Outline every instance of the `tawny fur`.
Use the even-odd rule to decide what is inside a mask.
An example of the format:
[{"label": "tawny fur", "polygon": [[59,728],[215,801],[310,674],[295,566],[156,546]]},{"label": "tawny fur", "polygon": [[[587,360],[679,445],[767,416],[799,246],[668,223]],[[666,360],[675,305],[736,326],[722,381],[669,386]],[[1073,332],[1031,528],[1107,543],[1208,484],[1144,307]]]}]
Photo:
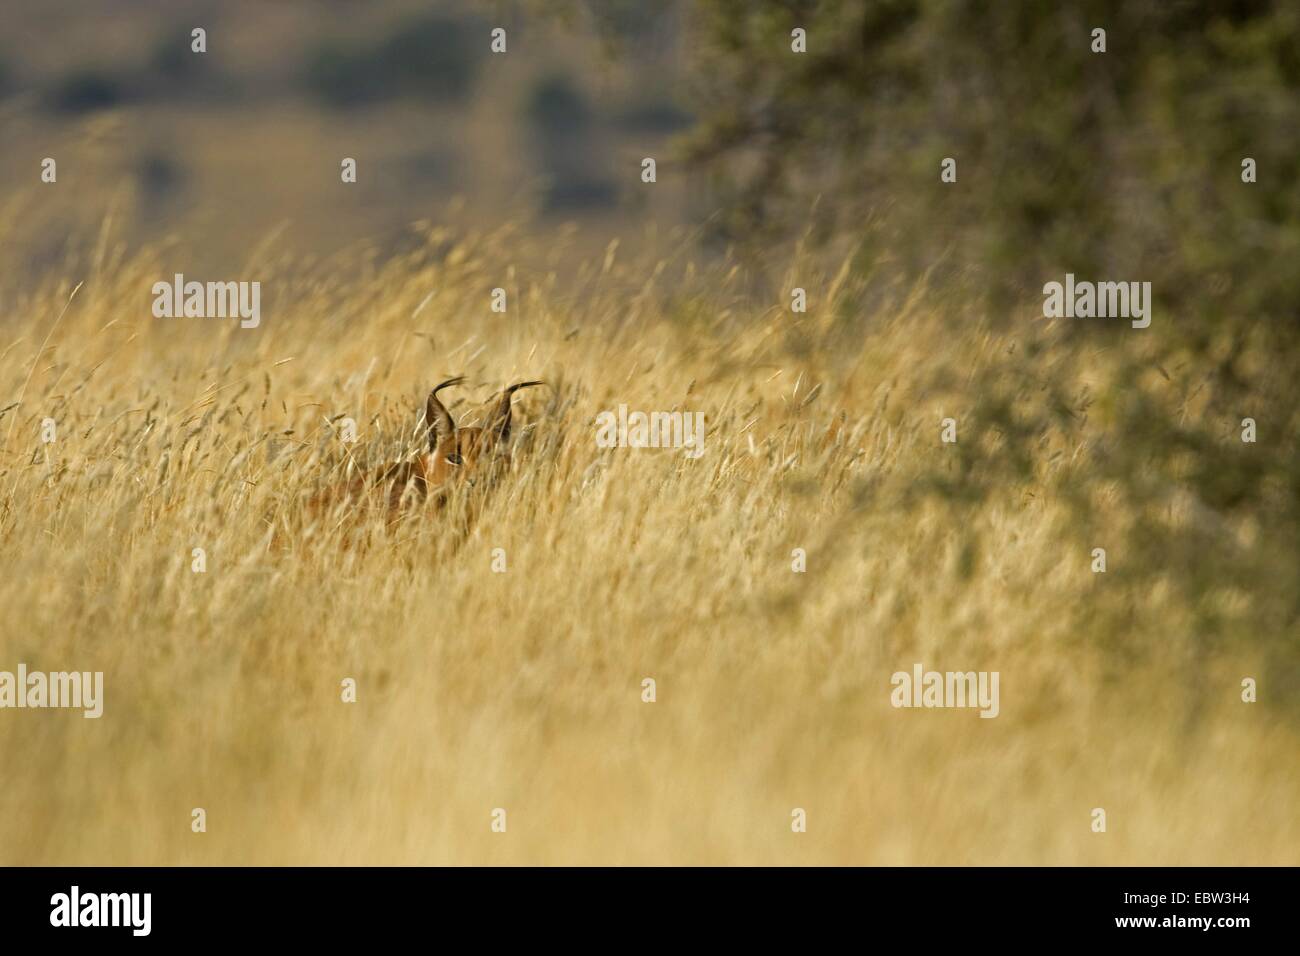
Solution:
[{"label": "tawny fur", "polygon": [[371,513],[371,509],[382,509],[389,524],[426,505],[438,509],[445,507],[452,494],[460,489],[480,500],[511,463],[510,446],[513,392],[544,383],[532,380],[508,386],[484,426],[459,428],[437,395],[441,390],[464,382],[459,376],[436,385],[428,395],[425,417],[429,450],[408,461],[390,463],[319,492],[307,501],[308,520],[322,520],[342,509],[344,519],[361,518]]}]

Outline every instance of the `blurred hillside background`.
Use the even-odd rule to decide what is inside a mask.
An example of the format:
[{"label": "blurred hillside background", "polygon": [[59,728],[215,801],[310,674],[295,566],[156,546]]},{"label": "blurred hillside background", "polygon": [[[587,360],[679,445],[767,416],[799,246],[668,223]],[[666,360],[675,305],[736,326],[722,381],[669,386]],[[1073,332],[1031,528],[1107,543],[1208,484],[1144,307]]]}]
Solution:
[{"label": "blurred hillside background", "polygon": [[[631,225],[680,223],[693,217],[684,182],[666,175],[653,191],[638,189],[643,156],[665,158],[667,138],[690,121],[681,103],[682,64],[678,14],[657,6],[601,4],[534,15],[518,4],[359,0],[135,0],[107,5],[76,0],[5,0],[0,48],[0,174],[5,199],[23,193],[24,242],[14,250],[14,273],[39,274],[64,263],[70,243],[94,241],[85,227],[112,206],[119,235],[134,243],[178,237],[192,273],[242,266],[252,248],[272,233],[298,253],[327,255],[368,240],[383,254],[400,251],[410,222],[423,219],[486,228],[524,211],[546,223],[578,222],[585,247],[598,248]],[[59,161],[58,188],[33,193],[27,188],[46,155]],[[359,161],[358,183],[343,187],[338,166],[344,156]],[[508,30],[508,54],[490,54],[490,29]],[[191,53],[190,30],[207,29],[208,53]]]},{"label": "blurred hillside background", "polygon": [[[134,242],[181,238],[192,270],[239,265],[268,234],[301,253],[328,255],[364,239],[382,255],[400,252],[416,219],[487,229],[521,212],[543,228],[575,223],[582,253],[678,226],[696,227],[715,250],[730,244],[756,262],[788,255],[787,239],[852,248],[858,275],[886,271],[986,291],[999,309],[1038,293],[1045,275],[1131,272],[1155,284],[1162,304],[1196,313],[1293,320],[1300,297],[1300,269],[1266,267],[1300,257],[1300,195],[1295,144],[1300,137],[1300,5],[1272,0],[1114,0],[971,2],[964,0],[515,0],[480,2],[397,0],[136,0],[108,5],[75,0],[7,0],[0,44],[0,197],[18,203],[26,236],[7,261],[16,275],[38,275],[57,265],[111,207],[117,234]],[[59,189],[32,190],[45,155],[59,160]],[[338,164],[345,155],[359,160],[359,182],[343,188]],[[645,155],[660,162],[659,182],[647,189],[638,176]],[[937,169],[944,156],[958,161],[958,183],[941,184]],[[508,54],[490,53],[489,31],[507,29]],[[1260,183],[1244,189],[1240,162],[1255,159]],[[208,30],[208,53],[189,52],[194,26]],[[792,55],[790,32],[807,30],[807,54]],[[1091,30],[1106,29],[1107,52],[1093,53]]]}]

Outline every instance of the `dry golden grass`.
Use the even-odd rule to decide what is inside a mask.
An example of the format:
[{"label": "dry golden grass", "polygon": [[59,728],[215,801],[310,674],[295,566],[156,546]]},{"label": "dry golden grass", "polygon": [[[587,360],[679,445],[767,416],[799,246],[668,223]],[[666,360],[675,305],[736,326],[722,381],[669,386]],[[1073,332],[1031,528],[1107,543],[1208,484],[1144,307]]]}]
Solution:
[{"label": "dry golden grass", "polygon": [[[340,271],[255,251],[247,275],[263,282],[262,327],[243,332],[234,321],[151,318],[149,286],[166,275],[149,254],[125,258],[108,246],[64,283],[26,299],[7,294],[0,366],[5,447],[0,485],[0,669],[103,670],[107,697],[100,721],[57,710],[0,711],[0,864],[1073,864],[1294,864],[1300,861],[1300,741],[1261,651],[1246,642],[1199,650],[1182,596],[1159,579],[1135,600],[1121,542],[1135,518],[1121,493],[1100,502],[1111,571],[1095,577],[1066,505],[1047,489],[1090,467],[1087,443],[1048,435],[1035,472],[971,503],[925,490],[933,476],[953,476],[954,447],[939,444],[939,420],[978,401],[963,388],[1010,347],[1048,334],[1028,317],[1001,330],[944,314],[950,304],[907,289],[870,296],[842,274],[799,268],[813,308],[803,316],[748,291],[728,266],[626,263],[614,252],[566,279],[512,269],[528,248],[545,259],[548,238],[431,235],[405,259],[378,266],[359,254]],[[453,411],[467,422],[502,383],[544,377],[555,388],[519,394],[517,467],[454,550],[436,522],[412,522],[361,551],[291,530],[304,494],[346,466],[328,419],[351,415],[360,426],[359,463],[411,445],[416,412],[431,382],[459,372],[475,386]],[[918,661],[933,669],[1001,672],[1001,716],[981,721],[972,710],[907,711],[889,707],[889,675]],[[703,410],[707,453],[596,448],[593,417],[624,402],[633,408]],[[1081,352],[1069,371],[1104,395],[1114,373],[1103,349]],[[1250,626],[1249,595],[1222,594],[1223,613]],[[1261,704],[1239,702],[1240,677],[1260,678]],[[488,289],[507,287],[509,314],[488,311]],[[275,522],[291,529],[287,551],[269,547]],[[969,429],[959,442],[996,449],[996,438]],[[1108,810],[1108,833],[1090,832],[1092,807]],[[508,833],[489,831],[494,807],[508,809]],[[42,418],[58,421],[58,442],[39,442]],[[359,681],[358,703],[339,701],[345,677]],[[808,833],[791,833],[793,807],[807,809]],[[509,572],[491,573],[491,549],[505,548]],[[190,832],[193,807],[207,809],[208,832]],[[807,549],[808,572],[791,572],[791,549]],[[657,680],[658,702],[641,703],[642,678]],[[191,573],[191,550],[206,550],[207,573]]]}]

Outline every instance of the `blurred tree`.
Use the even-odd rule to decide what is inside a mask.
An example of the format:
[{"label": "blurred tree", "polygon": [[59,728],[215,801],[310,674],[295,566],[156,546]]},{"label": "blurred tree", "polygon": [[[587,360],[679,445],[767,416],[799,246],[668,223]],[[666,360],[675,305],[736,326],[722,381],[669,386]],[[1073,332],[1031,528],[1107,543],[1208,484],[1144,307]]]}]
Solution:
[{"label": "blurred tree", "polygon": [[[884,249],[918,271],[943,264],[940,276],[975,266],[1000,292],[1037,293],[1045,277],[1064,274],[1152,280],[1163,305],[1210,314],[1246,314],[1294,322],[1300,298],[1300,269],[1273,266],[1300,257],[1300,182],[1294,149],[1300,133],[1300,5],[1290,0],[1086,0],[1069,4],[1020,0],[701,0],[692,28],[698,37],[695,97],[701,121],[688,143],[688,156],[722,174],[729,234],[764,240],[792,226],[803,229],[815,194],[822,235],[861,234],[869,221],[868,254]],[[1258,161],[1260,184],[1243,184],[1240,165],[1246,156]],[[940,183],[940,162],[957,159],[957,183]],[[791,30],[807,30],[807,53],[791,52]],[[1106,52],[1093,52],[1093,29],[1106,30]]]},{"label": "blurred tree", "polygon": [[[850,241],[860,275],[884,270],[925,280],[954,323],[976,316],[1004,332],[997,359],[974,368],[933,359],[933,394],[952,394],[969,436],[917,492],[967,502],[1027,489],[1071,504],[1081,553],[1101,536],[1118,500],[1131,516],[1124,583],[1137,603],[1155,588],[1174,587],[1195,612],[1188,662],[1216,643],[1236,639],[1276,651],[1277,680],[1300,680],[1295,640],[1300,624],[1300,391],[1300,162],[1300,4],[1292,0],[810,0],[698,0],[690,28],[695,54],[692,88],[698,122],[683,142],[685,157],[710,171],[722,198],[718,222],[728,238],[763,254],[782,235]],[[1041,305],[1043,284],[1071,272],[1084,280],[1151,281],[1155,302],[1152,328],[1140,331],[1106,321],[1026,322],[1025,308]],[[1043,452],[1063,444],[1087,450],[1073,468],[1045,468]],[[1270,440],[1245,444],[1238,435],[1245,415],[1272,423]],[[847,305],[842,325],[862,329],[874,311]],[[1245,615],[1226,611],[1225,592],[1250,595]],[[940,181],[944,158],[956,159],[956,182]],[[806,30],[807,53],[792,51],[794,29]],[[1242,181],[1247,157],[1257,164],[1258,182]],[[1101,621],[1110,635],[1123,635],[1126,621]],[[1105,52],[1094,51],[1095,29],[1105,30]]]},{"label": "blurred tree", "polygon": [[192,52],[191,45],[192,41],[190,24],[187,22],[171,26],[158,35],[154,41],[152,50],[149,57],[149,64],[153,71],[169,82],[175,82],[189,78],[205,65],[205,58]]},{"label": "blurred tree", "polygon": [[406,95],[439,101],[460,101],[471,95],[481,66],[487,54],[486,27],[476,19],[431,14],[402,22],[377,41],[330,38],[320,42],[307,55],[303,82],[312,93],[332,107],[350,107]]},{"label": "blurred tree", "polygon": [[50,106],[57,111],[67,113],[80,113],[109,108],[118,105],[124,98],[123,85],[117,78],[106,70],[87,68],[73,71],[59,80],[50,91],[48,97]]},{"label": "blurred tree", "polygon": [[605,171],[605,154],[595,130],[595,115],[585,95],[567,74],[549,73],[540,78],[532,88],[524,107],[524,115],[529,127],[533,145],[547,179],[544,206],[549,211],[599,207],[613,204],[617,198],[617,190]]}]

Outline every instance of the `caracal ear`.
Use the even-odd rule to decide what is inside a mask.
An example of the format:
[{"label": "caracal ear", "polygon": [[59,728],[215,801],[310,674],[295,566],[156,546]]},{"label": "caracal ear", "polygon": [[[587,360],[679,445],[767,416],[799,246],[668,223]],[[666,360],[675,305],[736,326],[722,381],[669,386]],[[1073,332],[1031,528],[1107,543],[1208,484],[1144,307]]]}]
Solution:
[{"label": "caracal ear", "polygon": [[493,443],[504,443],[509,440],[511,432],[512,408],[512,394],[519,389],[546,384],[541,381],[526,381],[509,386],[503,393],[500,403],[485,426],[484,431]]},{"label": "caracal ear", "polygon": [[457,376],[442,382],[434,387],[429,394],[426,405],[425,420],[428,430],[429,449],[432,454],[437,452],[439,444],[455,434],[455,424],[449,412],[437,397],[439,390],[464,383],[464,376]]}]

